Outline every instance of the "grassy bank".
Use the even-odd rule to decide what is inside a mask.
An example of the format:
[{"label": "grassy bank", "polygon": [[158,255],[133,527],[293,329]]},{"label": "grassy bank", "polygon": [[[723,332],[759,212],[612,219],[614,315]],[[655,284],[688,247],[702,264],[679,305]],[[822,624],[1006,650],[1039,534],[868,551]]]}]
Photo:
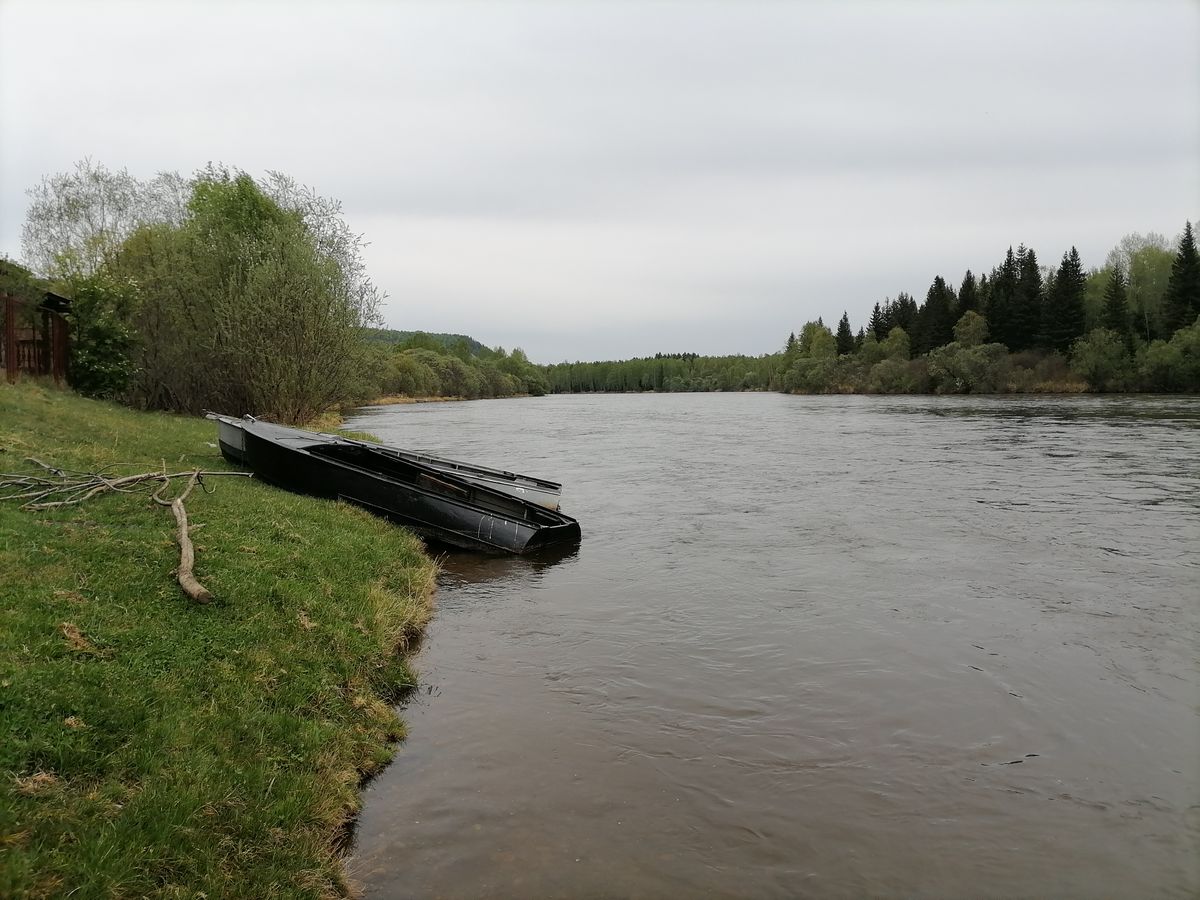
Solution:
[{"label": "grassy bank", "polygon": [[[72,509],[29,513],[0,503],[0,896],[336,896],[345,892],[338,856],[338,838],[356,807],[360,777],[385,763],[403,727],[386,701],[413,681],[401,653],[428,619],[434,569],[414,537],[353,508],[284,493],[249,479],[223,478],[188,498],[200,580],[218,597],[209,607],[185,600],[171,574],[179,559],[170,513],[139,495],[106,496]],[[33,471],[24,457],[89,471],[118,462],[142,472],[160,465],[224,469],[209,421],[129,411],[42,387],[0,385],[0,472]]]}]

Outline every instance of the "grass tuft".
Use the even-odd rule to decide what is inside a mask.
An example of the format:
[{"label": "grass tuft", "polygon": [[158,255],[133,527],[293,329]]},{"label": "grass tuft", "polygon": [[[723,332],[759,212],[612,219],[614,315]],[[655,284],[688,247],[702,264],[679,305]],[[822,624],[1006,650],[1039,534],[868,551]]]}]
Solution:
[{"label": "grass tuft", "polygon": [[[218,598],[206,607],[186,600],[172,574],[179,561],[172,516],[140,494],[101,496],[76,508],[31,512],[0,503],[0,895],[326,897],[347,894],[338,848],[357,805],[360,780],[386,763],[404,727],[387,701],[415,681],[403,657],[429,618],[435,571],[417,538],[353,507],[288,494],[250,479],[212,479],[211,493],[194,492],[187,502],[197,551],[196,575]],[[77,470],[145,471],[158,465],[223,469],[212,422],[133,411],[34,384],[0,387],[0,471],[33,471],[25,456]]]}]

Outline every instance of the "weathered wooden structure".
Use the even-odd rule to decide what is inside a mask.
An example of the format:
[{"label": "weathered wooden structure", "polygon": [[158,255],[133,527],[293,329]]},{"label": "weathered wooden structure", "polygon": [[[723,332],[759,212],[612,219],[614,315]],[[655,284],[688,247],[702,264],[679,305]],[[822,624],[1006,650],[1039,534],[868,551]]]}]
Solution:
[{"label": "weathered wooden structure", "polygon": [[3,310],[3,329],[0,344],[0,362],[3,366],[7,381],[13,384],[21,373],[38,376],[52,376],[57,384],[66,379],[68,352],[68,326],[66,315],[70,310],[71,300],[47,290],[39,302],[7,294],[0,293],[0,304]]}]

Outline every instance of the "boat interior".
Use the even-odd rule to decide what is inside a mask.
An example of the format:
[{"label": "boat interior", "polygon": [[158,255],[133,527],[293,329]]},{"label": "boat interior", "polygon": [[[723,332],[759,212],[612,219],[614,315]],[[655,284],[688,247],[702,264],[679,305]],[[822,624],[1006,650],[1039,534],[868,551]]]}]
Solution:
[{"label": "boat interior", "polygon": [[303,449],[316,456],[334,461],[402,483],[414,485],[425,490],[479,506],[510,518],[554,524],[557,520],[541,515],[541,508],[497,492],[473,486],[421,465],[410,462],[379,449],[362,445],[338,442],[309,442]]}]

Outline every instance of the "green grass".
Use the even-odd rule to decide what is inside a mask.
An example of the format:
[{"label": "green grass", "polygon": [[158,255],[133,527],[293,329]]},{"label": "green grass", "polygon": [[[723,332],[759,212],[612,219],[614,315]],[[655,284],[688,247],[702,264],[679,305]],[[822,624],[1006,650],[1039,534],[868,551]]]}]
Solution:
[{"label": "green grass", "polygon": [[[353,508],[285,493],[248,478],[213,478],[209,493],[193,492],[187,504],[197,550],[196,575],[218,598],[206,607],[186,600],[172,576],[179,557],[171,514],[140,495],[103,496],[73,509],[28,513],[13,503],[0,503],[0,896],[324,897],[345,895],[338,841],[357,806],[360,778],[387,762],[403,727],[388,702],[413,681],[402,654],[429,617],[434,569],[415,537]],[[130,463],[129,473],[157,467],[228,469],[213,446],[216,426],[203,420],[136,412],[37,385],[0,386],[0,472],[33,472],[25,457],[88,472],[113,463]]]}]

